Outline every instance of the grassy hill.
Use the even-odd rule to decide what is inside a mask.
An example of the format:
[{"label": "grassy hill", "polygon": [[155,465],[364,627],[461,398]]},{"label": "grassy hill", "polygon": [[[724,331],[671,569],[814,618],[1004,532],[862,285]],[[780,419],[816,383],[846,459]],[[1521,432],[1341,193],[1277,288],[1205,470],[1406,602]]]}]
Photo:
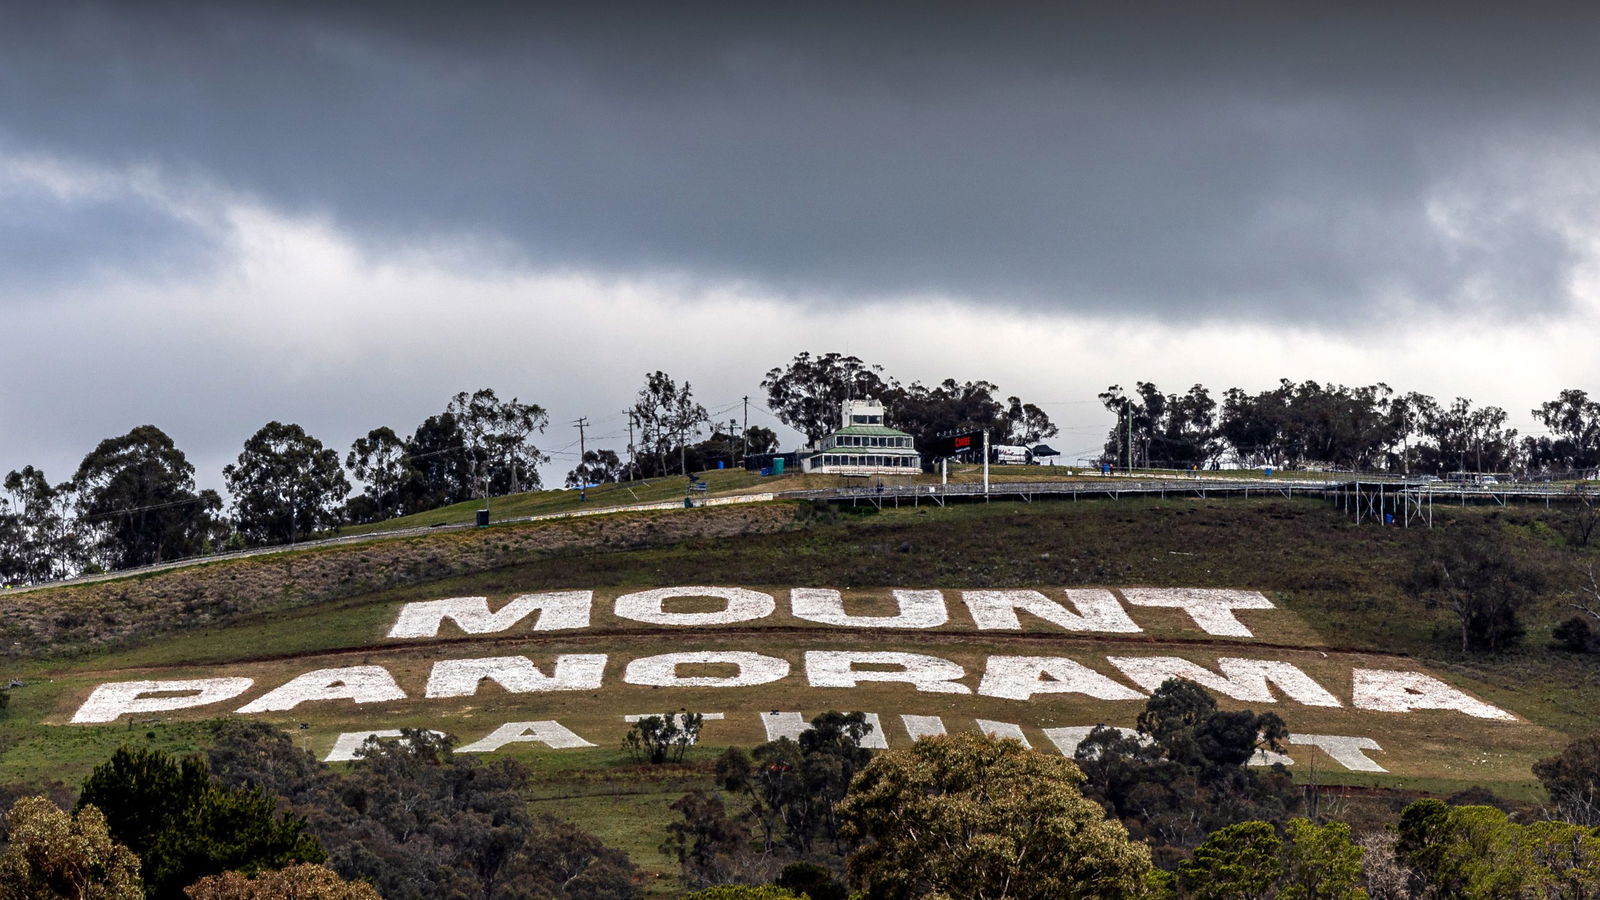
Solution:
[{"label": "grassy hill", "polygon": [[[0,627],[7,676],[23,681],[0,719],[0,783],[74,783],[123,741],[182,751],[205,745],[208,720],[309,670],[383,665],[410,696],[383,703],[315,702],[258,716],[290,729],[320,757],[342,732],[411,726],[437,728],[471,742],[509,721],[557,721],[595,746],[560,750],[524,742],[495,752],[530,760],[540,774],[540,807],[572,818],[664,874],[672,868],[657,850],[670,802],[706,778],[705,763],[723,746],[764,741],[763,714],[843,708],[876,712],[891,746],[910,740],[901,715],[938,716],[951,731],[978,727],[978,719],[1015,725],[1036,747],[1053,750],[1047,728],[1107,723],[1130,726],[1140,704],[1058,693],[1026,701],[916,690],[901,682],[868,682],[850,690],[811,686],[801,671],[808,650],[886,650],[935,656],[963,667],[969,689],[994,655],[1069,657],[1115,679],[1108,657],[1164,655],[1213,666],[1221,657],[1282,660],[1298,666],[1342,701],[1340,708],[1315,708],[1282,699],[1273,707],[1297,733],[1367,736],[1387,774],[1348,771],[1307,746],[1293,750],[1297,778],[1372,787],[1447,792],[1478,783],[1523,800],[1537,795],[1527,766],[1600,718],[1600,657],[1548,650],[1550,628],[1568,615],[1561,597],[1598,555],[1564,540],[1559,510],[1442,509],[1434,531],[1353,525],[1321,501],[1139,499],[851,511],[788,503],[622,514],[441,533],[348,547],[335,546],[4,597]],[[1017,632],[976,632],[955,598],[965,589],[1137,586],[1247,589],[1264,592],[1277,609],[1239,612],[1250,636],[1207,635],[1178,610],[1128,607],[1138,634],[1070,633],[1031,619]],[[1405,595],[1406,576],[1449,542],[1487,537],[1543,573],[1544,592],[1523,615],[1529,633],[1520,648],[1492,656],[1460,653],[1451,616]],[[434,639],[394,639],[386,634],[405,602],[484,595],[495,608],[521,593],[594,590],[594,619],[585,630],[469,635],[449,625]],[[598,690],[513,695],[492,684],[465,698],[423,698],[430,667],[441,660],[524,654],[545,666],[555,654],[608,654],[605,680]],[[609,604],[624,592],[680,585],[736,585],[776,596],[777,609],[759,620],[689,629],[666,628],[617,616]],[[68,723],[86,696],[100,683],[225,676],[256,680],[239,701],[88,726]],[[787,660],[795,671],[782,681],[739,688],[667,688],[625,683],[621,671],[634,658],[697,650],[742,651]],[[1518,717],[1494,723],[1439,709],[1400,715],[1351,708],[1351,672],[1357,668],[1423,671]],[[946,591],[951,619],[935,628],[882,630],[833,628],[795,617],[787,608],[788,589],[803,587],[845,590],[854,615],[893,615],[892,588]],[[627,726],[622,717],[681,709],[718,713],[685,765],[652,769],[635,764],[619,747]],[[718,602],[682,599],[673,612],[710,611]]]}]

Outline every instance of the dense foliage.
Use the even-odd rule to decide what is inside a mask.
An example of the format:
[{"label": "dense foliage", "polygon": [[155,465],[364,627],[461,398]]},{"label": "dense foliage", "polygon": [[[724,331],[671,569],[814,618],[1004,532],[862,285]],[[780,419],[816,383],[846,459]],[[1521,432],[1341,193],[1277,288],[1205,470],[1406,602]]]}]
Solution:
[{"label": "dense foliage", "polygon": [[848,861],[851,881],[869,897],[893,900],[936,896],[1033,899],[1141,897],[1145,892],[1151,865],[1149,851],[1078,790],[1084,776],[1070,760],[1026,750],[1020,743],[972,733],[921,739],[908,748],[883,752],[864,769],[838,810],[847,835],[858,844]]},{"label": "dense foliage", "polygon": [[[146,424],[122,436],[103,440],[80,464],[72,484],[78,521],[87,527],[82,536],[88,551],[107,568],[125,568],[191,555],[203,548],[212,533],[215,514],[221,509],[221,498],[213,491],[195,491],[194,468],[165,432]],[[41,475],[30,493],[38,497],[46,494]]]},{"label": "dense foliage", "polygon": [[298,425],[271,421],[248,439],[236,462],[224,467],[224,476],[233,500],[237,528],[243,537],[254,544],[291,543],[309,534],[332,527],[341,522],[341,503],[351,489],[335,452],[307,433]]},{"label": "dense foliage", "polygon": [[1306,381],[1297,384],[1284,378],[1276,388],[1254,393],[1230,387],[1218,402],[1204,385],[1195,384],[1184,393],[1163,393],[1154,383],[1138,382],[1132,392],[1114,384],[1099,395],[1102,405],[1117,418],[1104,447],[1103,460],[1115,464],[1181,468],[1214,466],[1331,467],[1353,470],[1415,473],[1488,472],[1582,473],[1600,467],[1600,405],[1579,390],[1563,390],[1558,398],[1531,412],[1552,436],[1519,438],[1505,410],[1458,397],[1446,404],[1417,392],[1398,394],[1385,383],[1355,387]]},{"label": "dense foliage", "polygon": [[139,874],[140,860],[125,846],[113,840],[104,817],[94,806],[85,806],[70,816],[44,796],[21,797],[12,805],[6,817],[7,843],[0,855],[0,900],[44,900],[48,898],[80,898],[84,900],[138,900],[144,896]]},{"label": "dense foliage", "polygon": [[182,900],[182,889],[200,878],[232,870],[248,872],[282,867],[297,862],[319,862],[327,857],[314,837],[306,833],[304,820],[277,814],[277,800],[260,788],[229,789],[212,776],[204,757],[194,756],[178,759],[154,751],[120,748],[108,762],[96,768],[83,785],[78,805],[80,812],[92,806],[103,812],[112,837],[140,858],[146,894],[152,900]]},{"label": "dense foliage", "polygon": [[1288,732],[1276,714],[1219,710],[1212,696],[1193,682],[1173,678],[1157,688],[1138,717],[1138,733],[1131,736],[1110,728],[1096,728],[1078,747],[1075,759],[1085,775],[1083,793],[1105,806],[1134,836],[1147,842],[1164,866],[1198,845],[1208,832],[1242,820],[1255,819],[1281,825],[1300,804],[1300,795],[1281,766],[1261,772],[1246,765],[1259,750],[1281,751]]},{"label": "dense foliage", "polygon": [[997,386],[984,380],[961,382],[949,378],[931,386],[918,382],[906,383],[882,377],[882,366],[870,365],[853,356],[829,353],[815,357],[803,351],[786,367],[770,369],[761,385],[767,392],[768,406],[781,421],[801,432],[811,444],[838,427],[841,403],[848,399],[873,399],[886,403],[889,425],[913,435],[917,448],[925,454],[934,453],[941,435],[957,431],[988,430],[993,443],[1030,446],[1059,433],[1043,410],[1014,396],[1000,400]]},{"label": "dense foliage", "polygon": [[232,721],[219,725],[216,743],[208,756],[218,776],[229,785],[256,787],[282,798],[329,851],[328,865],[343,878],[370,881],[386,900],[437,900],[526,897],[622,900],[636,896],[628,857],[564,821],[528,811],[528,769],[512,760],[483,763],[452,753],[452,741],[429,732],[412,731],[396,742],[373,742],[345,774],[337,774],[292,743],[287,735],[263,723]]}]

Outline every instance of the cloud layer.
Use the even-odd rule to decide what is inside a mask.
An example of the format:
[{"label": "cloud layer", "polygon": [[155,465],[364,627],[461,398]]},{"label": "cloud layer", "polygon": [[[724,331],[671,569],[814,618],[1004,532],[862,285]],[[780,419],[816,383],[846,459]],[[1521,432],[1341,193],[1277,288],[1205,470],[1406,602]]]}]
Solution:
[{"label": "cloud layer", "polygon": [[[1108,15],[1062,6],[982,11],[925,4],[819,7],[609,5],[575,10],[391,5],[375,15],[302,4],[149,5],[68,6],[28,11],[0,42],[0,133],[13,147],[115,168],[142,166],[219,185],[295,216],[326,217],[378,253],[442,239],[488,247],[501,265],[750,281],[799,302],[839,304],[933,292],[1019,309],[1081,313],[1109,307],[1147,316],[1310,318],[1333,327],[1384,309],[1562,311],[1596,211],[1599,64],[1588,41],[1600,14],[1549,11],[1285,15],[1263,6]],[[74,236],[49,252],[68,260],[73,241],[126,251],[135,233],[153,258],[187,266],[192,234],[143,224],[139,212],[120,208]]]},{"label": "cloud layer", "polygon": [[[621,411],[648,370],[667,369],[724,413],[798,350],[855,352],[908,379],[986,378],[1045,406],[1068,430],[1058,445],[1090,452],[1107,427],[1092,395],[1110,382],[1262,388],[1282,377],[1391,385],[1506,405],[1514,420],[1564,386],[1600,387],[1592,346],[1600,332],[1600,56],[1591,51],[1600,13],[1571,7],[1286,13],[1279,6],[1146,6],[1112,15],[1059,4],[982,9],[968,4],[443,6],[224,3],[41,4],[10,11],[0,38],[0,305],[9,337],[0,364],[0,470],[38,462],[60,479],[98,439],[150,421],[171,430],[211,483],[248,434],[272,417],[300,422],[335,447],[381,423],[406,431],[459,390],[490,386],[552,409],[551,447],[565,452],[570,419],[611,420],[604,445],[621,447]],[[573,461],[559,455],[545,478],[557,481]]]}]

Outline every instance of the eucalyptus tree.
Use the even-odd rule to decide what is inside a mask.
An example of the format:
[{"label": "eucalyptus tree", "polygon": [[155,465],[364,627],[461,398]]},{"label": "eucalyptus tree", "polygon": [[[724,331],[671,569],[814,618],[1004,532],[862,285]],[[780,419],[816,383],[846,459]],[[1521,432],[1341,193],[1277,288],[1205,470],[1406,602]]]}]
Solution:
[{"label": "eucalyptus tree", "polygon": [[814,443],[839,426],[839,413],[842,402],[848,399],[881,399],[890,388],[881,375],[882,367],[866,363],[854,356],[831,352],[813,357],[809,352],[801,352],[785,367],[775,367],[767,372],[760,385],[767,393],[768,408],[785,424],[806,435],[808,442]]},{"label": "eucalyptus tree", "polygon": [[541,482],[537,467],[550,459],[532,443],[532,436],[545,430],[549,419],[546,410],[537,404],[524,403],[515,398],[500,400],[492,389],[484,388],[469,394],[462,392],[452,397],[447,408],[460,430],[473,480],[483,498],[495,493],[518,493],[527,487],[538,488]]},{"label": "eucalyptus tree", "polygon": [[1590,398],[1584,390],[1564,389],[1556,398],[1531,411],[1533,416],[1550,431],[1549,437],[1525,439],[1529,464],[1549,470],[1589,469],[1600,465],[1600,403]]},{"label": "eucalyptus tree", "polygon": [[564,485],[568,488],[580,488],[588,485],[613,483],[619,481],[624,471],[622,462],[614,451],[607,449],[585,450],[581,463],[567,474]]},{"label": "eucalyptus tree", "polygon": [[417,473],[407,453],[406,443],[389,426],[382,426],[355,440],[344,464],[364,485],[364,494],[370,503],[375,519],[385,519],[400,513],[404,500],[404,489]]},{"label": "eucalyptus tree", "polygon": [[216,528],[222,499],[214,491],[195,491],[194,468],[166,433],[152,425],[143,425],[121,436],[105,439],[81,461],[73,480],[77,518],[94,554],[110,568],[133,567],[198,553]]},{"label": "eucalyptus tree", "polygon": [[351,489],[336,452],[305,432],[301,426],[273,421],[266,424],[246,441],[236,463],[225,466],[224,475],[231,494],[239,532],[251,543],[293,542],[305,535],[340,524],[340,505]]},{"label": "eucalyptus tree", "polygon": [[999,442],[1013,445],[1030,446],[1057,435],[1060,431],[1044,411],[1034,404],[1023,402],[1019,397],[1014,396],[1007,398],[1007,409],[1005,415],[1005,433],[999,437]]},{"label": "eucalyptus tree", "polygon": [[30,583],[50,580],[68,575],[83,558],[82,537],[71,517],[73,494],[71,484],[51,485],[40,470],[27,466],[9,473],[3,482],[6,495],[0,495],[0,581]]},{"label": "eucalyptus tree", "polygon": [[679,456],[680,474],[687,474],[686,447],[710,421],[706,408],[695,401],[690,383],[686,381],[680,386],[666,373],[659,370],[647,375],[645,384],[638,393],[630,413],[640,429],[639,447],[644,448],[654,459],[654,474],[666,474],[668,456],[675,451]]},{"label": "eucalyptus tree", "polygon": [[1134,462],[1142,460],[1146,465],[1178,467],[1199,466],[1210,462],[1219,452],[1216,426],[1216,403],[1204,386],[1196,384],[1183,394],[1163,394],[1155,384],[1140,381],[1131,394],[1114,384],[1097,396],[1105,408],[1118,416],[1105,445],[1105,457],[1111,462],[1127,462],[1131,439]]}]

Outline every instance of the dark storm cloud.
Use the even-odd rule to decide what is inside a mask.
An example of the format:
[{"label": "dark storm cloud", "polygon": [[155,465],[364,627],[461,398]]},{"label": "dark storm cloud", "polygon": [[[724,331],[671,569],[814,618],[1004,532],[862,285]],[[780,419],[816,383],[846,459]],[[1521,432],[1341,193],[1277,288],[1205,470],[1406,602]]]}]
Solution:
[{"label": "dark storm cloud", "polygon": [[[1568,5],[1489,12],[1454,3],[1427,11],[1290,13],[1279,7],[1138,6],[1114,16],[1072,7],[790,4],[486,6],[423,4],[338,9],[312,3],[29,7],[0,39],[0,138],[29,150],[201,179],[291,212],[327,216],[373,250],[450,238],[507,248],[507,263],[750,280],[771,290],[836,300],[930,292],[1031,309],[1335,320],[1401,295],[1444,309],[1501,304],[1562,309],[1578,251],[1566,226],[1593,213],[1594,196],[1561,191],[1560,166],[1600,132],[1599,17]],[[182,239],[155,230],[146,235],[158,248]]]},{"label": "dark storm cloud", "polygon": [[157,280],[182,272],[207,269],[215,263],[220,252],[215,231],[144,199],[122,195],[68,199],[42,191],[0,191],[0,307],[52,302],[58,290],[72,291],[131,276]]}]

